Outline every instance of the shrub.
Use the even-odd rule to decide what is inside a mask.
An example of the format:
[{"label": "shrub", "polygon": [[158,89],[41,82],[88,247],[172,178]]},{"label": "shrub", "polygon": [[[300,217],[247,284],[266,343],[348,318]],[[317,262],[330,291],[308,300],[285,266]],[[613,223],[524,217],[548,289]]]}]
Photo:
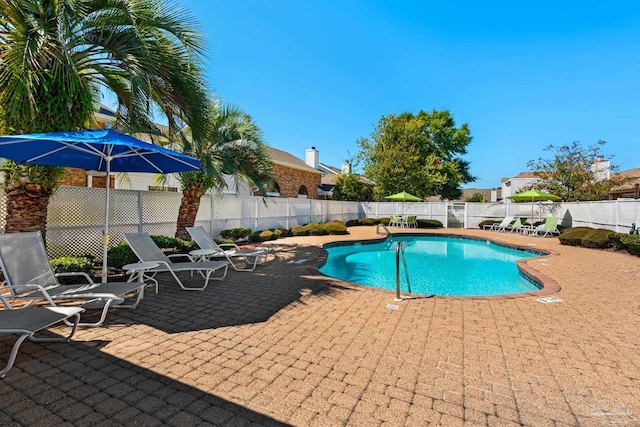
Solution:
[{"label": "shrub", "polygon": [[299,226],[294,226],[291,230],[293,236],[307,236],[309,235],[309,231],[305,226],[297,225]]},{"label": "shrub", "polygon": [[274,234],[272,230],[264,230],[260,231],[252,232],[248,239],[253,242],[263,242],[268,241],[273,239]]},{"label": "shrub", "polygon": [[444,226],[443,225],[440,221],[431,219],[417,219],[418,227],[419,228],[441,228]]},{"label": "shrub", "polygon": [[611,236],[615,234],[615,232],[610,230],[604,229],[594,229],[589,231],[583,236],[581,244],[583,247],[599,249],[604,249],[613,247],[613,242],[611,240]]},{"label": "shrub", "polygon": [[235,228],[223,230],[220,232],[220,236],[225,239],[231,239],[236,240],[249,237],[252,233],[252,229],[248,227],[242,227],[238,228]]},{"label": "shrub", "polygon": [[359,220],[358,219],[359,224],[363,226],[370,226],[379,224],[381,222],[377,219],[373,218],[364,218]]},{"label": "shrub", "polygon": [[[89,274],[90,277],[95,264],[93,255],[86,255],[84,256],[69,256],[56,258],[50,261],[50,263],[55,273],[82,272]],[[61,284],[67,284],[88,283],[85,277],[59,277],[58,280]]]},{"label": "shrub", "polygon": [[108,261],[108,266],[120,269],[127,264],[138,262],[138,258],[137,257],[130,248],[126,242],[122,242],[116,246],[112,247],[108,249],[107,257]]},{"label": "shrub", "polygon": [[197,244],[193,242],[166,236],[154,235],[150,235],[152,239],[160,249],[172,249],[181,252],[188,252],[198,248]]},{"label": "shrub", "polygon": [[566,230],[559,238],[560,242],[564,245],[577,246],[582,246],[582,239],[594,228],[586,227],[574,227]]},{"label": "shrub", "polygon": [[610,238],[612,244],[615,249],[625,251],[631,254],[636,256],[640,256],[640,235],[632,235],[620,233],[613,233]]},{"label": "shrub", "polygon": [[314,236],[327,235],[328,233],[325,229],[323,225],[324,224],[310,223],[312,224],[308,224],[305,226],[309,231],[309,235]]},{"label": "shrub", "polygon": [[281,231],[281,237],[286,238],[284,237],[289,237],[293,236],[292,231],[288,229],[277,229]]},{"label": "shrub", "polygon": [[339,221],[334,221],[323,224],[323,227],[326,232],[331,235],[341,235],[348,234],[347,228],[345,224]]},{"label": "shrub", "polygon": [[379,218],[379,223],[384,224],[382,225],[388,226],[390,221],[390,218]]},{"label": "shrub", "polygon": [[273,229],[272,232],[272,240],[276,240],[282,236],[283,232],[283,230],[281,229]]}]

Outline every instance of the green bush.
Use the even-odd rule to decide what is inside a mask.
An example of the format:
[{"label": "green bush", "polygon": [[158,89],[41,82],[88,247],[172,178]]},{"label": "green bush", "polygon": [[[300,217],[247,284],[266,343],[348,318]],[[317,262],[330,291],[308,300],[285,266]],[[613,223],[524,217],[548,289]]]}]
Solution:
[{"label": "green bush", "polygon": [[327,235],[328,233],[325,229],[323,225],[324,224],[310,223],[312,224],[307,224],[305,227],[309,230],[309,234],[310,236],[314,236]]},{"label": "green bush", "polygon": [[236,240],[249,237],[252,233],[252,229],[248,227],[239,227],[241,228],[236,228],[224,230],[220,231],[220,236],[225,239],[231,239]]},{"label": "green bush", "polygon": [[587,227],[575,227],[566,230],[559,238],[560,242],[564,245],[577,246],[582,246],[582,240],[587,234],[593,230],[593,228]]},{"label": "green bush", "polygon": [[615,249],[628,252],[628,253],[636,256],[640,256],[640,235],[632,235],[620,233],[614,233],[610,238],[612,244]]},{"label": "green bush", "polygon": [[347,221],[346,226],[350,227],[357,226],[369,226],[376,225],[380,223],[380,219],[370,218],[364,218],[360,219]]},{"label": "green bush", "polygon": [[120,243],[116,246],[109,248],[107,253],[108,265],[110,267],[121,269],[124,265],[138,262],[139,260],[133,252],[128,245],[126,241]]},{"label": "green bush", "polygon": [[443,225],[440,221],[431,219],[417,219],[418,227],[419,228],[441,228],[444,226]]},{"label": "green bush", "polygon": [[[92,270],[96,264],[94,262],[95,258],[91,255],[86,255],[84,256],[69,256],[56,258],[51,260],[50,263],[55,273],[82,272],[92,275]],[[61,284],[67,284],[88,283],[85,277],[59,277],[58,280]]]},{"label": "green bush", "polygon": [[581,245],[588,248],[603,249],[609,248],[613,247],[613,243],[611,240],[611,236],[615,234],[615,232],[610,230],[604,229],[594,229],[589,231],[583,236]]},{"label": "green bush", "polygon": [[390,221],[390,218],[379,218],[379,223],[384,224],[382,225],[388,226]]},{"label": "green bush", "polygon": [[252,242],[263,242],[268,241],[273,239],[274,234],[272,230],[264,230],[260,231],[252,232],[248,239]]},{"label": "green bush", "polygon": [[292,231],[288,229],[277,229],[281,231],[281,237],[286,238],[284,237],[289,237],[293,236]]},{"label": "green bush", "polygon": [[154,235],[149,236],[159,248],[164,249],[172,249],[179,252],[188,252],[198,248],[197,244],[193,242],[166,236]]},{"label": "green bush", "polygon": [[281,229],[273,229],[272,232],[272,240],[276,240],[282,236],[283,232],[283,230]]},{"label": "green bush", "polygon": [[299,226],[294,226],[291,230],[293,236],[307,236],[309,235],[309,231],[305,226],[297,225]]},{"label": "green bush", "polygon": [[331,235],[341,235],[348,234],[347,227],[345,224],[339,221],[334,221],[323,224],[323,227],[326,232]]}]

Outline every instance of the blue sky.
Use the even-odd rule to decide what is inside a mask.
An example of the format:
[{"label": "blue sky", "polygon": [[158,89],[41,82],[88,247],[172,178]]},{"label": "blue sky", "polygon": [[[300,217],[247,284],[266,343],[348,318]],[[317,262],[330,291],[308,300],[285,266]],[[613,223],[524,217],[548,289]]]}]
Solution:
[{"label": "blue sky", "polygon": [[449,108],[458,124],[468,122],[473,138],[465,158],[471,162],[471,171],[479,180],[465,187],[487,188],[500,186],[500,179],[526,170],[527,161],[546,155],[543,148],[550,144],[559,145],[580,141],[587,147],[601,138],[607,141],[602,153],[614,156],[612,163],[623,170],[640,166],[640,146],[637,142],[640,111],[640,2],[495,2],[461,1],[453,2],[346,0],[248,0],[242,1],[176,0],[196,14],[208,42],[207,70],[209,85],[226,101],[236,104],[252,115],[265,132],[267,144],[303,158],[305,150],[314,145],[320,152],[320,161],[337,166],[358,152],[356,140],[369,135],[383,114]]}]

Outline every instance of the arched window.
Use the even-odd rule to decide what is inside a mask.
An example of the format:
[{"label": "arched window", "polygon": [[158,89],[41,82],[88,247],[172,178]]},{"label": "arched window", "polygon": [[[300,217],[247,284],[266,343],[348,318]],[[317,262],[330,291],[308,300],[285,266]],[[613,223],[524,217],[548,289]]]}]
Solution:
[{"label": "arched window", "polygon": [[267,196],[278,197],[280,196],[280,188],[278,183],[274,181],[271,182],[265,185],[265,189]]},{"label": "arched window", "polygon": [[308,192],[306,186],[302,185],[299,189],[298,192],[299,195],[303,195],[307,196],[308,194]]}]

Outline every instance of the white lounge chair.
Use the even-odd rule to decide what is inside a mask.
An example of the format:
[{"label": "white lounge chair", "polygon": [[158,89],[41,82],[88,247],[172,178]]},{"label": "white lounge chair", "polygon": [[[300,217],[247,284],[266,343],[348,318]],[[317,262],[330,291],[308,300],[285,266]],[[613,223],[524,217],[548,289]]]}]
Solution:
[{"label": "white lounge chair", "polygon": [[[187,227],[186,230],[201,249],[189,252],[194,258],[202,260],[209,260],[219,258],[223,258],[227,260],[236,271],[254,271],[257,264],[262,256],[265,261],[269,252],[269,248],[263,248],[248,250],[242,250],[235,244],[224,244],[218,245],[201,226],[195,227]],[[233,258],[239,258],[243,258],[250,268],[240,268],[233,262]]]},{"label": "white lounge chair", "polygon": [[[142,299],[144,284],[140,283],[115,282],[107,283],[94,283],[90,276],[83,272],[72,272],[55,274],[50,264],[43,240],[40,232],[0,234],[0,264],[7,284],[6,288],[11,294],[11,298],[30,299],[45,299],[53,306],[57,305],[55,301],[66,300],[79,301],[83,302],[83,307],[89,309],[102,309],[99,321],[91,323],[81,322],[78,326],[100,326],[105,320],[108,309],[112,307],[123,308],[135,308]],[[70,285],[61,285],[56,278],[62,276],[83,277],[86,283]],[[124,296],[135,292],[138,296],[134,302],[125,304]]]},{"label": "white lounge chair", "polygon": [[506,216],[501,222],[483,226],[483,229],[486,230],[498,231],[502,231],[506,228],[513,222],[515,217],[513,216]]},{"label": "white lounge chair", "polygon": [[[15,334],[19,336],[14,344],[10,353],[7,364],[4,369],[0,370],[0,378],[4,378],[13,365],[20,347],[24,340],[28,339],[35,342],[68,342],[74,334],[78,325],[83,308],[75,307],[31,307],[13,308],[2,295],[0,299],[7,309],[0,310],[0,334]],[[34,334],[58,323],[63,322],[71,324],[71,331],[69,335],[65,337],[36,337]],[[72,322],[67,319],[74,318]]]},{"label": "white lounge chair", "polygon": [[[142,263],[157,263],[158,267],[147,269],[143,272],[147,275],[153,276],[158,273],[166,272],[170,273],[183,290],[191,290],[204,291],[208,284],[209,280],[223,280],[226,276],[228,268],[228,261],[216,261],[196,262],[189,254],[177,254],[168,256],[157,246],[148,233],[145,232],[141,233],[125,233],[124,237],[132,250]],[[191,272],[198,271],[206,279],[203,287],[185,287],[175,273],[185,271]],[[172,262],[169,258],[184,257],[190,260],[187,262]],[[224,269],[223,275],[220,277],[211,278],[211,274],[220,269]]]}]

